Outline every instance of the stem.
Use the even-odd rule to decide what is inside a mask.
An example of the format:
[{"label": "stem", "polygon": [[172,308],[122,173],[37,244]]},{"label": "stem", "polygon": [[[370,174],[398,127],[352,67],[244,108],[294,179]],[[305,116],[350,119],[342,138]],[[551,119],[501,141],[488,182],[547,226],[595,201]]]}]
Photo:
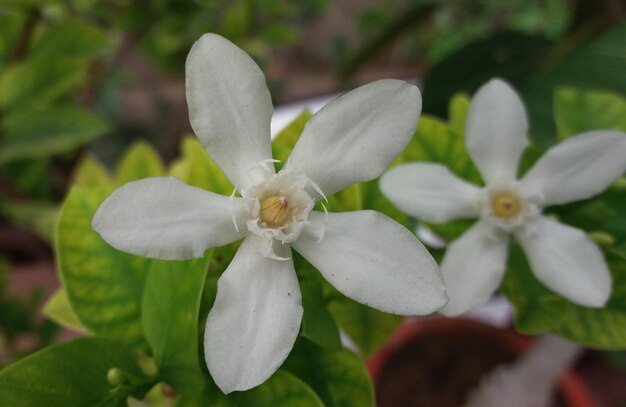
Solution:
[{"label": "stem", "polygon": [[32,11],[28,16],[23,26],[18,43],[16,45],[14,53],[12,58],[12,62],[15,63],[20,61],[25,58],[26,55],[31,42],[34,31],[40,18],[38,11]]},{"label": "stem", "polygon": [[571,367],[581,353],[583,349],[577,345],[554,336],[547,335],[538,339],[532,349],[521,357],[513,364],[497,368],[484,379],[479,387],[471,396],[465,407],[495,407],[499,406],[522,407],[547,407],[552,399],[553,393],[557,382],[563,373]]}]

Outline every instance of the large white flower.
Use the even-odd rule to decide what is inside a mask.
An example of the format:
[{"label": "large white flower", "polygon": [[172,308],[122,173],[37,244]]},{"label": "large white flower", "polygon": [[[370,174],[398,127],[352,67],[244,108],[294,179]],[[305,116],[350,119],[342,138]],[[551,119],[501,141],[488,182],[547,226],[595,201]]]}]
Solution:
[{"label": "large white flower", "polygon": [[508,236],[512,234],[525,252],[535,276],[546,286],[574,302],[588,307],[602,307],[606,302],[611,292],[611,277],[600,250],[583,232],[542,215],[543,207],[586,199],[604,190],[626,171],[626,134],[615,131],[594,131],[572,137],[552,148],[518,181],[516,176],[520,156],[528,144],[526,112],[521,100],[512,88],[503,81],[494,79],[480,88],[472,100],[466,123],[465,141],[468,152],[485,182],[485,187],[478,187],[461,180],[442,165],[430,163],[410,163],[393,168],[381,178],[380,186],[384,195],[401,210],[419,219],[436,223],[444,223],[457,219],[479,217],[478,221],[457,240],[450,244],[441,263],[441,267],[450,301],[442,312],[448,315],[460,314],[486,301],[498,287],[504,274],[508,248]]},{"label": "large white flower", "polygon": [[415,86],[396,80],[383,80],[359,88],[330,103],[310,119],[283,170],[276,174],[271,157],[270,124],[273,108],[262,72],[249,56],[222,37],[207,33],[191,48],[186,65],[186,86],[191,124],[207,152],[221,168],[241,195],[226,197],[190,186],[172,177],[152,178],[131,182],[117,189],[100,207],[93,220],[93,227],[112,246],[130,253],[161,259],[186,259],[202,256],[207,248],[223,245],[242,238],[243,242],[229,266],[219,280],[217,297],[206,322],[204,347],[207,366],[217,385],[225,392],[248,389],[265,381],[285,360],[298,334],[303,311],[298,283],[291,255],[291,248],[295,249],[320,271],[326,280],[348,297],[383,311],[404,315],[419,315],[434,312],[446,304],[443,280],[432,257],[407,229],[378,212],[321,213],[313,210],[314,203],[352,184],[378,177],[407,144],[416,126],[421,108],[421,95]]}]

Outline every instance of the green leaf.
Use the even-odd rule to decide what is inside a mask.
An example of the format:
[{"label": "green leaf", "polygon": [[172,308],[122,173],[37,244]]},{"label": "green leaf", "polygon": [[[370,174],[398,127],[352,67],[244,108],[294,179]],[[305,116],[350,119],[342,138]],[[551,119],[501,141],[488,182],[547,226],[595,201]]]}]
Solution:
[{"label": "green leaf", "polygon": [[515,324],[518,330],[527,333],[538,333],[551,332],[588,347],[604,349],[622,349],[626,347],[626,281],[626,253],[613,251],[606,254],[608,263],[613,275],[613,290],[611,298],[605,308],[588,308],[577,305],[551,291],[535,279],[518,246],[514,246],[511,251],[508,271],[502,288],[504,293],[513,304],[515,311]]},{"label": "green leaf", "polygon": [[10,8],[13,7],[26,9],[31,10],[37,9],[47,3],[53,3],[55,0],[2,0],[2,6]]},{"label": "green leaf", "polygon": [[92,155],[86,155],[79,163],[74,171],[72,178],[73,180],[72,185],[76,187],[110,189],[112,189],[114,185],[113,179],[105,167]]},{"label": "green leaf", "polygon": [[458,135],[463,135],[465,131],[465,124],[471,101],[469,96],[464,93],[456,93],[451,98],[448,105],[449,125]]},{"label": "green leaf", "polygon": [[0,72],[4,69],[5,65],[10,61],[14,54],[15,50],[15,46],[19,43],[19,39],[22,33],[22,27],[26,19],[26,15],[22,13],[2,13],[0,16]]},{"label": "green leaf", "polygon": [[29,49],[28,58],[56,58],[60,56],[64,58],[88,58],[99,54],[110,48],[112,44],[108,37],[104,32],[90,24],[78,21],[65,21],[38,33]]},{"label": "green leaf", "polygon": [[80,321],[73,310],[66,292],[63,288],[59,288],[50,298],[43,308],[43,312],[45,316],[62,326],[87,335],[89,331]]},{"label": "green leaf", "polygon": [[552,46],[552,42],[539,37],[532,37],[513,32],[500,32],[488,38],[471,43],[446,57],[432,69],[424,84],[423,94],[424,106],[424,111],[431,113],[445,114],[447,104],[452,95],[458,92],[465,92],[472,93],[487,81],[495,77],[502,77],[516,85],[524,83],[534,72],[541,61],[545,58]]},{"label": "green leaf", "polygon": [[306,123],[313,114],[309,110],[305,110],[282,130],[277,134],[272,143],[273,157],[278,160],[283,164],[285,163],[304,129]]},{"label": "green leaf", "polygon": [[212,192],[224,195],[230,195],[234,188],[222,171],[208,155],[205,150],[196,138],[189,137],[184,139],[182,143],[182,156],[178,161],[174,163],[170,169],[170,174],[177,177],[190,185],[205,189]]},{"label": "green leaf", "polygon": [[142,346],[144,342],[141,320],[141,307],[146,277],[150,264],[150,260],[121,252],[108,245],[91,227],[91,222],[96,210],[109,193],[104,191],[79,188],[72,188],[61,209],[57,226],[56,253],[58,268],[71,305],[81,322],[94,334],[115,338],[133,347]]},{"label": "green leaf", "polygon": [[577,48],[565,58],[553,69],[541,77],[533,80],[524,88],[522,93],[527,104],[532,133],[538,141],[545,142],[555,138],[555,128],[552,115],[553,93],[554,89],[563,86],[572,86],[585,89],[603,89],[617,92],[626,93],[626,55],[623,51],[623,45],[626,40],[626,23],[621,23],[593,39],[583,46]]},{"label": "green leaf", "polygon": [[249,391],[241,392],[234,392],[224,397],[218,404],[218,406],[229,407],[246,407],[250,406],[259,407],[325,407],[322,402],[311,388],[298,378],[287,372],[279,370],[267,381],[261,385]]},{"label": "green leaf", "polygon": [[310,341],[301,338],[296,343],[283,368],[302,379],[314,390],[327,407],[363,407],[375,405],[372,384],[365,366],[361,358],[345,348],[332,351],[324,349]]},{"label": "green leaf", "polygon": [[108,124],[98,116],[84,109],[70,106],[66,106],[34,111],[28,110],[20,110],[4,117],[2,129],[5,136],[0,140],[0,165],[18,159],[46,156],[71,150],[96,138],[108,130]]},{"label": "green leaf", "polygon": [[142,320],[146,339],[151,349],[161,378],[175,389],[182,399],[197,397],[202,393],[206,380],[200,367],[199,355],[198,330],[200,302],[211,256],[210,251],[203,259],[184,261],[153,261],[147,278],[142,307]]},{"label": "green leaf", "polygon": [[113,393],[107,379],[107,372],[112,368],[117,368],[128,374],[145,381],[144,376],[134,360],[133,355],[119,343],[100,338],[82,338],[73,341],[55,345],[29,356],[6,368],[0,372],[0,405],[6,406],[35,407],[45,406],[50,407],[85,406],[115,406],[124,404],[127,394]]},{"label": "green leaf", "polygon": [[466,150],[463,138],[463,134],[456,131],[445,122],[432,116],[423,115],[421,118],[414,136],[405,150],[400,157],[401,162],[421,161],[434,162],[444,164],[454,173],[464,179],[477,184],[481,184],[481,179]]},{"label": "green leaf", "polygon": [[131,181],[150,177],[161,176],[165,174],[165,168],[157,150],[151,145],[143,141],[137,141],[127,150],[121,159],[117,169],[116,178],[117,184],[121,185]]},{"label": "green leaf", "polygon": [[28,60],[5,70],[0,78],[0,109],[13,109],[18,107],[31,106],[38,108],[43,107],[58,98],[67,94],[73,90],[85,80],[86,66],[85,61],[56,58],[43,62],[39,60]]},{"label": "green leaf", "polygon": [[35,233],[45,240],[49,242],[53,241],[54,226],[58,215],[58,205],[41,201],[29,202],[22,202],[0,201],[0,212],[9,218],[15,224],[25,228]]},{"label": "green leaf", "polygon": [[593,130],[606,129],[626,131],[626,99],[612,92],[600,91],[584,91],[569,87],[563,87],[556,91],[554,97],[554,113],[557,129],[558,138],[562,140],[574,135]]},{"label": "green leaf", "polygon": [[[326,301],[323,296],[322,285],[318,278],[311,277],[303,278],[304,275],[309,275],[313,273],[320,274],[309,265],[309,273],[302,272],[301,262],[296,260],[302,297],[302,302],[304,310],[301,335],[315,342],[326,349],[339,349],[341,345],[339,330],[326,306]],[[297,260],[302,257],[296,256]]]},{"label": "green leaf", "polygon": [[340,326],[355,343],[363,354],[363,355],[368,356],[375,352],[389,337],[395,330],[402,321],[402,317],[397,315],[387,314],[345,298],[341,298],[333,299],[329,304],[329,309],[331,313]]}]

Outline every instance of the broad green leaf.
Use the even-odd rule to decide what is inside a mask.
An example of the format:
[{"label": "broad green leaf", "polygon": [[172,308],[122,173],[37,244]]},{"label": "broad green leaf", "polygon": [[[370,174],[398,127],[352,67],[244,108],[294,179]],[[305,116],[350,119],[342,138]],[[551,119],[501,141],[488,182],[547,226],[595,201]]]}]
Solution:
[{"label": "broad green leaf", "polygon": [[145,178],[165,175],[165,170],[163,162],[159,155],[158,151],[151,145],[144,141],[137,141],[128,148],[121,159],[118,165],[116,175],[116,181],[119,186],[131,181]]},{"label": "broad green leaf", "polygon": [[1,5],[5,7],[11,8],[12,7],[21,8],[29,10],[33,10],[42,6],[47,3],[53,3],[55,0],[2,0]]},{"label": "broad green leaf", "polygon": [[302,296],[302,304],[304,309],[301,335],[315,342],[321,346],[328,349],[340,349],[341,343],[338,328],[333,318],[327,308],[326,300],[323,294],[323,280],[317,270],[307,262],[301,256],[294,252],[294,259],[295,265],[298,275],[299,283]]},{"label": "broad green leaf", "polygon": [[39,60],[27,60],[4,71],[0,77],[0,109],[13,109],[18,107],[31,106],[38,108],[43,107],[62,96],[67,94],[83,82],[85,78],[86,66],[85,61],[56,58],[43,62]]},{"label": "broad green leaf", "polygon": [[200,143],[195,138],[189,137],[182,140],[182,156],[170,169],[170,174],[177,177],[190,185],[205,189],[212,192],[224,195],[230,195],[234,188],[222,171],[208,155]]},{"label": "broad green leaf", "polygon": [[508,270],[505,276],[501,289],[513,304],[515,310],[514,314],[516,327],[523,332],[534,333],[547,332],[560,322],[567,307],[567,301],[538,282],[531,272],[525,257],[520,247],[515,244],[511,244],[509,249],[508,262]]},{"label": "broad green leaf", "polygon": [[22,32],[22,27],[26,18],[26,15],[22,13],[4,13],[0,15],[0,71],[3,70],[5,65],[9,63],[14,54],[16,44],[18,44],[20,36]]},{"label": "broad green leaf", "polygon": [[340,326],[356,344],[364,356],[368,356],[375,352],[389,337],[401,322],[403,318],[399,316],[381,312],[343,297],[339,297],[329,302],[329,309],[331,313]]},{"label": "broad green leaf", "polygon": [[532,133],[538,141],[545,142],[555,138],[555,130],[554,121],[552,116],[553,94],[554,89],[563,86],[572,86],[585,89],[603,89],[617,92],[626,93],[626,56],[623,45],[626,40],[626,23],[622,23],[596,37],[583,46],[577,48],[566,57],[553,69],[544,75],[530,82],[521,90],[527,105]]},{"label": "broad green leaf", "polygon": [[362,359],[354,353],[347,349],[327,350],[304,338],[300,338],[295,345],[283,368],[300,378],[314,390],[327,407],[363,407],[375,405],[372,384]]},{"label": "broad green leaf", "polygon": [[41,201],[27,202],[0,201],[0,212],[10,219],[13,223],[31,231],[35,233],[48,242],[53,242],[54,227],[58,214],[58,205]]},{"label": "broad green leaf", "polygon": [[142,320],[146,339],[150,347],[159,371],[160,378],[172,386],[182,399],[197,397],[202,393],[206,380],[200,367],[199,353],[198,332],[200,302],[211,256],[210,251],[203,259],[184,261],[153,261],[147,277],[146,286],[142,306]]},{"label": "broad green leaf", "polygon": [[93,188],[99,188],[108,190],[113,188],[114,184],[112,177],[105,167],[92,155],[86,155],[79,163],[74,171],[72,178],[73,180],[72,185],[76,187]]},{"label": "broad green leaf", "polygon": [[301,335],[317,343],[327,349],[335,349],[340,348],[341,344],[338,328],[329,312],[327,308],[322,294],[320,285],[316,281],[310,280],[304,280],[300,285],[304,310]]},{"label": "broad green leaf", "polygon": [[471,43],[446,57],[432,69],[424,84],[423,93],[424,111],[430,113],[445,114],[448,102],[452,95],[458,92],[465,92],[472,93],[487,81],[495,77],[501,77],[517,85],[524,83],[534,72],[542,60],[546,57],[552,46],[552,42],[540,37],[532,37],[513,32],[500,32],[489,37]]},{"label": "broad green leaf", "polygon": [[563,87],[556,91],[554,97],[554,113],[557,129],[558,139],[564,139],[588,131],[602,129],[608,129],[626,131],[626,99],[615,93],[603,91],[583,91],[569,87]]},{"label": "broad green leaf", "polygon": [[272,144],[273,154],[274,158],[281,161],[280,167],[285,163],[304,129],[304,127],[309,118],[313,115],[310,111],[305,110],[276,135]]},{"label": "broad green leaf", "polygon": [[58,221],[56,235],[56,253],[58,268],[71,305],[81,322],[94,334],[115,338],[131,346],[137,347],[144,343],[141,319],[141,307],[146,277],[150,264],[150,260],[121,252],[108,245],[91,227],[91,222],[96,210],[109,194],[100,190],[73,188],[62,206]]},{"label": "broad green leaf", "polygon": [[246,407],[250,406],[259,407],[324,407],[323,403],[309,386],[298,378],[285,371],[279,370],[267,381],[261,385],[251,390],[243,392],[233,392],[223,398],[216,404],[221,407]]},{"label": "broad green leaf", "polygon": [[124,405],[127,394],[123,392],[115,393],[111,391],[112,387],[107,380],[107,372],[112,368],[117,368],[140,380],[147,380],[137,365],[132,354],[119,343],[101,338],[82,338],[72,341],[52,346],[27,357],[0,371],[0,405],[5,406],[35,407],[102,406],[117,406]]},{"label": "broad green leaf", "polygon": [[41,181],[50,177],[50,157],[40,157],[14,161],[8,163],[4,165],[0,165],[0,172],[6,178],[10,179],[15,188],[25,195],[37,200],[46,201],[50,201],[54,199],[52,183]]},{"label": "broad green leaf", "polygon": [[610,235],[615,241],[616,246],[626,244],[626,204],[626,186],[620,186],[621,182],[626,181],[626,179],[622,179],[617,182],[607,191],[591,200],[555,207],[554,210],[565,223],[574,225],[585,230],[594,231],[601,231]]},{"label": "broad green leaf", "polygon": [[479,184],[481,179],[468,154],[465,147],[462,133],[459,133],[445,122],[434,117],[423,115],[420,120],[416,131],[412,139],[404,152],[400,157],[401,162],[423,161],[440,163],[445,165],[454,173],[466,180]]},{"label": "broad green leaf", "polygon": [[4,118],[2,125],[4,136],[0,141],[0,164],[19,159],[46,156],[71,150],[103,134],[108,128],[107,123],[97,115],[84,109],[70,106],[66,106],[33,111],[27,109],[15,111]]},{"label": "broad green leaf", "polygon": [[527,333],[538,333],[551,332],[586,346],[603,349],[621,349],[626,348],[626,294],[626,253],[613,251],[606,254],[607,260],[613,276],[613,290],[611,298],[604,308],[588,308],[579,306],[552,292],[535,279],[519,248],[512,250],[509,267],[502,290],[513,304],[515,311],[515,324],[518,330]]},{"label": "broad green leaf", "polygon": [[456,93],[451,98],[448,107],[449,125],[458,135],[464,135],[465,131],[465,124],[471,101],[469,95],[462,93]]},{"label": "broad green leaf", "polygon": [[62,326],[87,335],[89,331],[80,321],[73,310],[66,292],[64,288],[59,288],[50,298],[44,306],[43,311],[45,316]]},{"label": "broad green leaf", "polygon": [[60,56],[64,58],[88,58],[99,54],[107,50],[112,45],[108,36],[102,31],[91,24],[87,24],[79,21],[65,21],[46,29],[40,31],[31,44],[28,55],[31,58],[56,58]]}]

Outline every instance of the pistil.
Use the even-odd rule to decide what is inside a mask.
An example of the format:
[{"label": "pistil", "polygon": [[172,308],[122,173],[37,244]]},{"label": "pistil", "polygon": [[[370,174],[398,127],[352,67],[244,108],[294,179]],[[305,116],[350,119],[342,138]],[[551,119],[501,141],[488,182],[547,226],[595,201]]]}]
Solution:
[{"label": "pistil", "polygon": [[287,220],[289,213],[289,206],[287,197],[283,196],[271,196],[262,200],[259,216],[261,221],[269,227],[276,227],[283,226]]},{"label": "pistil", "polygon": [[516,195],[512,193],[508,192],[501,192],[491,197],[491,205],[494,215],[506,219],[510,219],[516,217],[520,212],[522,208],[522,204],[520,198]]}]

